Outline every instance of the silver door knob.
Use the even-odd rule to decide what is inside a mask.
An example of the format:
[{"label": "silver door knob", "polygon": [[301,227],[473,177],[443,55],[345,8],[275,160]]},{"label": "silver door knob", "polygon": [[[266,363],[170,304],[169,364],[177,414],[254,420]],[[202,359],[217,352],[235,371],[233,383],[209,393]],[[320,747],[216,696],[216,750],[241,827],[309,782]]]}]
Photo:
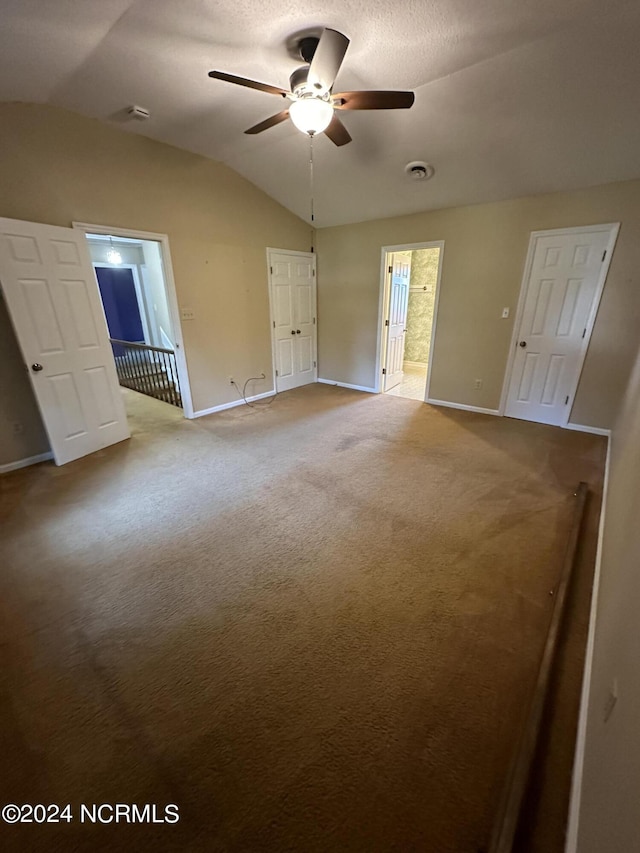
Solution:
[{"label": "silver door knob", "polygon": [[527,342],[525,341],[520,341],[519,344],[520,347],[525,348],[526,348],[527,344]]},{"label": "silver door knob", "polygon": [[34,363],[33,365],[32,363],[32,371],[34,372],[38,372],[43,370],[43,366],[42,365],[38,363]]}]

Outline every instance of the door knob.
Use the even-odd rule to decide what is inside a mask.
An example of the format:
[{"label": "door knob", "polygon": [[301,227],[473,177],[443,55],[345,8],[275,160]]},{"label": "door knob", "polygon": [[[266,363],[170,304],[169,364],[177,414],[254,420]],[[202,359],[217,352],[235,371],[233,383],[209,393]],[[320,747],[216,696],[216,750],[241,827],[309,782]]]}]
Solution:
[{"label": "door knob", "polygon": [[296,334],[300,334],[302,332],[299,330],[300,329],[296,330]]},{"label": "door knob", "polygon": [[520,341],[519,344],[520,347],[525,348],[526,348],[527,344],[527,342],[525,341]]},{"label": "door knob", "polygon": [[291,330],[291,334],[294,335],[296,334],[295,330]]},{"label": "door knob", "polygon": [[38,372],[43,370],[43,366],[42,365],[38,363],[34,363],[33,365],[32,363],[32,371],[34,372]]}]

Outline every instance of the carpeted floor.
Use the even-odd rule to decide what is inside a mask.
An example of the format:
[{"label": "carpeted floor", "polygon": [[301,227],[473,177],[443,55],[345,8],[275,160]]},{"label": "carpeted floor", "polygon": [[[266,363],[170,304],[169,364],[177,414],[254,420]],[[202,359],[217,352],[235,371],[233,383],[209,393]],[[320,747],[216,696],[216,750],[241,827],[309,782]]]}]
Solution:
[{"label": "carpeted floor", "polygon": [[[542,650],[570,518],[572,490],[582,478],[594,489],[556,681],[545,752],[520,842],[522,850],[561,852],[606,443],[598,437],[522,422],[432,407],[413,401],[314,384],[280,395],[270,407],[239,408],[190,422],[164,404],[126,392],[133,438],[61,469],[47,463],[1,477],[4,517],[0,587],[0,742],[2,761],[1,802],[72,804],[73,822],[0,827],[2,849],[25,851],[403,851],[474,853],[485,844]],[[116,804],[178,804],[180,819],[176,824],[80,824],[79,804]]]}]

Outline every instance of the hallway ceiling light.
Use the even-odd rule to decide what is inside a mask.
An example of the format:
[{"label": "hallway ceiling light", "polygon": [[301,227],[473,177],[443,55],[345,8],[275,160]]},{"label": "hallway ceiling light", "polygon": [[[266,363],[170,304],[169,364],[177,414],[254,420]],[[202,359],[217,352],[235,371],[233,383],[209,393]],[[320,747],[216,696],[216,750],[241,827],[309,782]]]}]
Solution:
[{"label": "hallway ceiling light", "polygon": [[108,262],[114,265],[118,265],[122,263],[122,257],[120,253],[114,248],[112,239],[110,236],[110,249],[107,251],[106,256]]}]

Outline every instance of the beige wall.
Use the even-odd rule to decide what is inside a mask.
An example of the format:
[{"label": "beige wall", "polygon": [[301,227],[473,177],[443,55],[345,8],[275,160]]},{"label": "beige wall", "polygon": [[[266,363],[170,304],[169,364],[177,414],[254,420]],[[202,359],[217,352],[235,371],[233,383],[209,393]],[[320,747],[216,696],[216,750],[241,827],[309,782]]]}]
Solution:
[{"label": "beige wall", "polygon": [[[635,351],[640,307],[640,180],[583,190],[445,210],[318,230],[319,374],[322,378],[369,387],[374,387],[380,278],[381,246],[444,240],[445,244],[431,388],[432,398],[491,409],[498,409],[530,231],[620,221],[622,225],[571,418],[574,423],[610,429],[624,391]],[[504,306],[511,307],[511,319],[503,320],[499,317]],[[483,388],[477,392],[473,386],[475,378],[483,379]]]},{"label": "beige wall", "polygon": [[[308,251],[310,243],[310,227],[226,166],[50,106],[0,103],[0,216],[66,226],[76,221],[169,234],[179,305],[193,309],[196,318],[183,324],[184,343],[196,411],[238,399],[226,378],[232,374],[240,380],[264,371],[268,380],[255,386],[256,393],[273,388],[266,262],[266,246]],[[33,410],[29,386],[14,378],[9,399],[11,410]],[[40,451],[40,441],[25,439],[14,451],[25,457]],[[0,443],[5,450],[11,442],[6,428],[0,420]],[[0,337],[8,339],[7,320],[0,315]]]},{"label": "beige wall", "polygon": [[[640,849],[640,810],[638,800],[640,788],[640,738],[638,727],[640,716],[640,529],[638,523],[640,519],[640,356],[639,352],[619,420],[612,435],[611,462],[596,622],[596,629],[583,780],[578,853],[627,853]],[[617,680],[619,699],[607,723],[604,719],[605,704],[613,678]]]}]

